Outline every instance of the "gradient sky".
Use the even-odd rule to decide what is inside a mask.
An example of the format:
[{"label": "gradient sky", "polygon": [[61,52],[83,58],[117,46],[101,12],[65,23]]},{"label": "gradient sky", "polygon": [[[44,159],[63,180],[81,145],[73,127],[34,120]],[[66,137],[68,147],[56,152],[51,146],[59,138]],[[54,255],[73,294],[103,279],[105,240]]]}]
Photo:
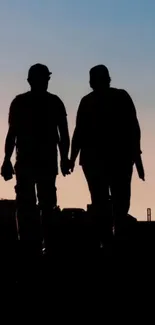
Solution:
[{"label": "gradient sky", "polygon": [[[65,104],[68,114],[70,135],[73,131],[77,107],[82,96],[89,92],[88,71],[94,65],[102,63],[108,66],[111,74],[113,86],[124,88],[129,92],[135,103],[142,130],[142,145],[143,155],[146,171],[146,183],[141,182],[135,172],[133,177],[132,192],[131,213],[141,219],[146,219],[146,208],[151,206],[153,218],[155,220],[155,130],[154,126],[155,122],[155,83],[154,79],[155,73],[155,44],[154,40],[155,28],[155,0],[149,0],[68,0],[26,0],[1,0],[0,17],[0,45],[1,51],[0,64],[0,161],[3,161],[4,143],[7,127],[7,119],[10,102],[16,94],[26,91],[28,87],[26,80],[28,67],[37,62],[45,63],[54,72],[48,90],[59,95]],[[61,207],[85,207],[90,200],[88,189],[81,168],[77,166],[75,173],[67,178],[58,177],[57,183],[58,189],[58,201]],[[14,186],[15,180],[5,183],[1,177],[0,182],[0,198],[14,198]]]}]

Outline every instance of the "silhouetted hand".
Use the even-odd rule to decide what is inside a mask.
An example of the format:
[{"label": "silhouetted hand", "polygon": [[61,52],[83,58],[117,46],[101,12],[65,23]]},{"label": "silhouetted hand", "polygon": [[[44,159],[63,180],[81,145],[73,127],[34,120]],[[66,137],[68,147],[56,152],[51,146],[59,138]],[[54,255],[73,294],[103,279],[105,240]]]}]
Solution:
[{"label": "silhouetted hand", "polygon": [[74,171],[75,163],[74,161],[70,160],[70,171],[73,172]]},{"label": "silhouetted hand", "polygon": [[140,179],[143,179],[141,180],[145,181],[145,173],[143,164],[142,159],[140,155],[138,155],[135,160],[135,162],[138,174]]},{"label": "silhouetted hand", "polygon": [[144,181],[145,181],[145,174],[144,169],[140,171],[139,174],[139,178]]},{"label": "silhouetted hand", "polygon": [[70,163],[69,159],[62,159],[60,163],[61,169],[61,171],[64,177],[65,177],[65,176],[70,174]]},{"label": "silhouetted hand", "polygon": [[12,179],[14,174],[15,174],[14,171],[12,164],[10,160],[5,159],[1,168],[1,176],[5,179],[3,180],[7,181]]}]

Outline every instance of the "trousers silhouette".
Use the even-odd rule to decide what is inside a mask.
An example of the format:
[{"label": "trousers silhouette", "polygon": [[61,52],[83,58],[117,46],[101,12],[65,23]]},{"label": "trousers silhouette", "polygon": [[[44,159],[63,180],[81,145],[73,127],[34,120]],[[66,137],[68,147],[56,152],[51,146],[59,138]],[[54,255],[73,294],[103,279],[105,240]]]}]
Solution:
[{"label": "trousers silhouette", "polygon": [[[88,184],[89,190],[91,195],[92,205],[98,212],[98,220],[99,228],[103,229],[108,236],[112,230],[112,225],[114,222],[116,227],[120,225],[126,216],[128,212],[130,206],[131,186],[131,182],[133,167],[132,163],[127,163],[122,166],[121,164],[113,165],[109,162],[106,166],[103,163],[102,168],[98,165],[91,166],[90,162],[87,164],[83,164],[83,171],[85,175]],[[109,194],[111,197],[111,201],[109,201]],[[104,234],[101,235],[104,236]]]},{"label": "trousers silhouette", "polygon": [[[46,236],[46,229],[48,226],[49,220],[51,216],[52,210],[56,205],[57,201],[56,194],[55,180],[56,182],[56,174],[49,173],[48,169],[41,166],[40,167],[26,166],[21,166],[17,163],[15,167],[17,183],[15,187],[16,192],[17,212],[17,217],[20,236],[20,240],[34,240],[41,241],[41,223],[42,221],[44,236]],[[38,204],[39,209],[37,209],[37,200]]]}]

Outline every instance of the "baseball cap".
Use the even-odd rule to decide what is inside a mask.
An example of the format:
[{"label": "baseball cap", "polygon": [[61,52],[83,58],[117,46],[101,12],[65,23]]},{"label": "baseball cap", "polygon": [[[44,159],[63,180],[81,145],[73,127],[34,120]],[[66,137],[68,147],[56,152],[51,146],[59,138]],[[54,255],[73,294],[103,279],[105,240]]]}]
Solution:
[{"label": "baseball cap", "polygon": [[47,66],[39,63],[36,64],[31,66],[28,72],[28,79],[33,77],[37,77],[41,76],[44,77],[48,77],[53,73],[51,72],[50,72]]},{"label": "baseball cap", "polygon": [[110,78],[109,72],[108,68],[104,65],[98,65],[94,66],[92,69],[91,67],[90,73],[90,77],[99,77],[103,78],[108,77]]}]

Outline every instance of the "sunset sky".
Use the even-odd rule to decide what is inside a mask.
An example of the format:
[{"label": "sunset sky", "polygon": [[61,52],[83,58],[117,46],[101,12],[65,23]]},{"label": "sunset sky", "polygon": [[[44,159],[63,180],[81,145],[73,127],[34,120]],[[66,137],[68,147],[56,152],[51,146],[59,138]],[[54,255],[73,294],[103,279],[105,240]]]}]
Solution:
[{"label": "sunset sky", "polygon": [[[155,0],[149,0],[44,0],[1,0],[0,15],[0,39],[1,43],[0,64],[0,160],[2,164],[3,157],[5,136],[7,131],[7,121],[9,106],[14,96],[28,90],[28,85],[26,79],[28,70],[31,65],[38,62],[46,64],[53,73],[49,86],[49,91],[57,94],[64,102],[67,109],[70,133],[72,136],[78,105],[81,97],[89,92],[89,69],[94,65],[103,63],[108,66],[112,79],[112,85],[121,88],[125,88],[130,94],[135,102],[142,132],[142,146],[143,156],[146,172],[146,183],[140,181],[135,172],[133,177],[132,192],[131,213],[139,219],[146,219],[146,208],[151,206],[153,218],[155,220],[155,42],[154,38],[155,32]],[[90,200],[88,189],[81,168],[77,166],[74,174],[66,178],[59,176],[57,181],[58,193],[58,202],[61,207],[85,207]],[[14,198],[14,188],[15,180],[5,183],[1,177],[0,182],[0,198]]]}]

